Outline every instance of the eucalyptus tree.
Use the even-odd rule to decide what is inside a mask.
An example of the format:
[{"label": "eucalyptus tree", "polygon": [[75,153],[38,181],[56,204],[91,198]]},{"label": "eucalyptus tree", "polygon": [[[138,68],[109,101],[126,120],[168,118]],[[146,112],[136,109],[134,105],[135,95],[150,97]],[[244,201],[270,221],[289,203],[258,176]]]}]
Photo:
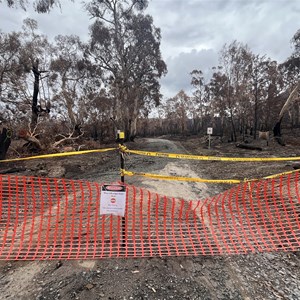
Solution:
[{"label": "eucalyptus tree", "polygon": [[277,140],[280,144],[284,145],[284,141],[281,137],[281,124],[284,117],[290,121],[292,129],[295,126],[299,126],[300,122],[300,103],[299,99],[300,93],[299,94],[300,71],[300,28],[292,38],[291,43],[294,49],[293,50],[292,55],[287,58],[282,64],[278,65],[276,63],[276,71],[272,72],[274,78],[274,75],[279,78],[277,85],[277,92],[275,96],[274,106],[272,112],[276,113],[275,114],[274,119],[276,120],[276,124],[273,128],[273,133]]},{"label": "eucalyptus tree", "polygon": [[204,119],[209,113],[210,115],[210,93],[208,84],[205,84],[205,81],[203,73],[201,70],[197,70],[195,69],[189,74],[192,76],[191,83],[194,89],[193,94],[193,111],[192,109],[193,129],[194,133],[197,133],[200,125],[200,128],[203,128],[204,123]]},{"label": "eucalyptus tree", "polygon": [[22,78],[24,73],[24,70],[22,64],[22,59],[20,53],[20,49],[22,48],[21,33],[14,32],[7,34],[0,32],[0,112],[0,160],[5,158],[7,152],[11,142],[11,134],[12,130],[16,124],[18,119],[26,114],[27,110],[22,108],[24,100],[22,92],[24,91]]},{"label": "eucalyptus tree", "polygon": [[292,55],[289,57],[287,59],[282,65],[284,67],[286,74],[288,78],[289,84],[296,84],[297,82],[300,78],[300,28],[294,35],[291,40],[291,42],[293,49]]},{"label": "eucalyptus tree", "polygon": [[89,60],[85,57],[86,45],[82,42],[78,36],[64,36],[60,35],[55,37],[51,59],[50,69],[51,73],[50,81],[52,90],[54,95],[53,101],[53,105],[57,112],[58,116],[65,120],[69,125],[69,129],[77,131],[80,135],[80,128],[84,122],[85,106],[89,105],[85,101],[86,86],[92,78],[94,74],[92,74],[94,69]]},{"label": "eucalyptus tree", "polygon": [[40,88],[40,79],[47,67],[48,62],[50,44],[48,42],[46,37],[36,33],[37,27],[36,21],[29,19],[24,19],[23,31],[6,34],[1,34],[0,48],[1,54],[1,71],[0,94],[2,105],[5,103],[5,110],[6,118],[10,118],[16,120],[23,118],[27,120],[31,119],[32,128],[36,126],[38,118],[42,110],[42,107],[47,108],[44,102],[44,106],[39,103],[41,99]]},{"label": "eucalyptus tree", "polygon": [[280,113],[281,108],[289,93],[286,88],[284,81],[284,78],[277,61],[266,58],[263,64],[262,78],[261,81],[263,93],[263,99],[261,107],[261,116],[262,116],[261,120],[265,125],[267,130],[271,130],[274,126],[277,121],[278,114]]},{"label": "eucalyptus tree", "polygon": [[[294,35],[291,40],[291,44],[293,48],[293,52],[279,67],[281,73],[283,78],[286,91],[285,96],[285,101],[288,97],[288,94],[292,92],[293,88],[297,85],[300,79],[300,28]],[[291,120],[292,126],[296,126],[300,125],[300,101],[293,101],[293,109],[289,109],[288,111]]]},{"label": "eucalyptus tree", "polygon": [[19,95],[19,88],[17,83],[19,82],[20,74],[22,72],[22,68],[20,65],[20,57],[19,52],[21,45],[21,34],[16,32],[8,33],[4,33],[0,31],[0,111],[1,109],[0,121],[5,122],[3,121],[9,122],[13,115],[17,116],[16,115],[18,112],[15,107],[16,101]]},{"label": "eucalyptus tree", "polygon": [[[292,54],[292,61],[290,61],[289,66],[290,64],[290,69],[292,69],[292,76],[291,76],[294,80],[293,84],[297,85],[300,80],[300,29],[298,29],[296,33],[294,35],[291,41],[292,44],[294,48],[294,50]],[[293,111],[295,115],[294,119],[296,120],[296,126],[300,125],[300,102],[296,101],[294,105],[294,109]],[[298,99],[300,96],[300,94],[298,94]]]},{"label": "eucalyptus tree", "polygon": [[227,88],[226,105],[226,109],[229,115],[232,131],[234,142],[237,138],[237,123],[245,123],[245,117],[247,113],[247,106],[245,103],[249,102],[249,72],[247,72],[248,67],[251,61],[252,54],[248,46],[235,41],[228,45],[225,44],[220,53],[220,65],[224,68],[222,69],[227,79]]},{"label": "eucalyptus tree", "polygon": [[[39,13],[45,13],[50,12],[52,8],[56,6],[60,7],[61,3],[61,1],[57,0],[35,0],[32,4],[35,10]],[[31,3],[30,4],[28,0],[0,0],[0,3],[6,3],[7,6],[10,7],[18,8],[19,7],[23,9],[24,10],[28,9],[27,8]],[[73,0],[69,0],[72,1],[73,3]]]},{"label": "eucalyptus tree", "polygon": [[[23,21],[22,42],[22,47],[20,53],[25,73],[24,80],[28,90],[32,90],[31,103],[31,129],[35,128],[38,122],[39,117],[50,113],[50,102],[46,99],[42,84],[42,80],[48,76],[50,61],[51,46],[46,36],[37,33],[38,29],[37,21],[28,18]],[[29,83],[34,87],[27,87]],[[41,88],[42,86],[42,93],[41,94]]]},{"label": "eucalyptus tree", "polygon": [[188,126],[188,119],[191,117],[193,109],[193,103],[192,98],[187,95],[183,90],[180,90],[174,97],[170,98],[166,101],[165,107],[165,111],[166,117],[169,123],[171,131],[175,129],[172,133],[176,133],[185,134],[187,133]]},{"label": "eucalyptus tree", "polygon": [[113,117],[125,131],[127,138],[133,139],[136,134],[138,118],[142,112],[146,112],[151,103],[158,105],[161,97],[159,79],[166,71],[166,66],[161,57],[160,48],[160,41],[161,39],[160,30],[154,26],[152,17],[144,14],[144,10],[147,6],[148,1],[140,0],[123,1],[119,0],[105,0],[101,1],[91,1],[86,4],[86,8],[91,16],[96,19],[90,30],[91,35],[90,46],[90,54],[101,69],[105,75],[108,90],[113,99]]},{"label": "eucalyptus tree", "polygon": [[250,132],[256,139],[256,134],[258,130],[270,130],[274,124],[274,114],[278,113],[277,105],[278,95],[282,86],[281,74],[278,70],[277,62],[263,56],[253,54],[247,46],[236,42],[226,45],[222,49],[220,58],[221,66],[218,71],[214,73],[210,83],[210,88],[212,95],[212,105],[214,112],[229,119],[231,124],[232,130],[233,140],[236,140],[237,128],[237,124],[244,138],[246,133],[250,128]]},{"label": "eucalyptus tree", "polygon": [[[268,125],[268,121],[262,121],[263,115],[265,115],[263,107],[263,103],[266,98],[266,85],[267,79],[266,72],[268,67],[268,63],[264,56],[256,55],[253,54],[248,69],[250,76],[249,80],[251,85],[251,92],[252,98],[251,100],[254,113],[253,114],[253,122],[250,123],[250,125],[253,129],[253,133],[254,139],[256,139],[257,131],[259,129],[269,130]],[[273,90],[271,85],[269,92],[269,96],[272,97]],[[264,128],[258,128],[263,126]],[[262,123],[264,124],[258,124]]]},{"label": "eucalyptus tree", "polygon": [[210,100],[211,114],[216,116],[220,119],[221,127],[219,130],[221,135],[226,134],[228,126],[227,123],[227,119],[229,118],[229,114],[227,106],[228,88],[232,89],[228,84],[228,79],[226,75],[222,71],[222,67],[220,66],[217,68],[213,67],[214,71],[213,74],[208,84],[207,84],[209,91],[210,96]]}]

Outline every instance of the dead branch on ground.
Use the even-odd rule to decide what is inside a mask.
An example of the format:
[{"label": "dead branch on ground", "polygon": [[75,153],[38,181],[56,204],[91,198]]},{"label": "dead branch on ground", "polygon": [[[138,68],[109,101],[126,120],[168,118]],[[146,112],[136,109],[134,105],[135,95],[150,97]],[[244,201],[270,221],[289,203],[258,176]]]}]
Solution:
[{"label": "dead branch on ground", "polygon": [[63,143],[67,141],[73,141],[78,139],[85,133],[83,132],[79,135],[78,136],[74,136],[75,132],[75,130],[71,131],[73,132],[70,132],[68,136],[66,136],[62,134],[57,135],[56,137],[62,137],[61,139],[55,142],[52,146],[52,148],[56,148]]}]

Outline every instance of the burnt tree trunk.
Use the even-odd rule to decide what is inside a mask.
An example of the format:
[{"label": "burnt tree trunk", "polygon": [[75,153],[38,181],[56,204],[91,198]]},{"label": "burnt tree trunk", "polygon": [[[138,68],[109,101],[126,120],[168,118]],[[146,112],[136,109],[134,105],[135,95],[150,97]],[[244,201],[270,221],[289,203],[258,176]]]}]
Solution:
[{"label": "burnt tree trunk", "polygon": [[257,135],[258,119],[258,91],[257,82],[255,85],[255,97],[254,114],[254,132],[253,137],[254,135],[254,140],[256,140]]},{"label": "burnt tree trunk", "polygon": [[281,137],[281,124],[283,117],[280,118],[280,119],[275,125],[273,129],[274,138],[275,137]]},{"label": "burnt tree trunk", "polygon": [[285,143],[282,137],[281,132],[281,124],[283,117],[281,117],[277,123],[275,125],[273,129],[273,132],[275,140],[280,144],[280,145],[285,146]]},{"label": "burnt tree trunk", "polygon": [[39,112],[38,105],[39,84],[40,78],[39,63],[38,58],[33,65],[32,70],[32,71],[34,75],[34,87],[32,101],[32,109],[31,126],[32,130],[37,125]]},{"label": "burnt tree trunk", "polygon": [[6,154],[11,143],[11,139],[9,134],[9,130],[8,130],[5,128],[3,128],[2,132],[0,134],[0,160],[4,160],[6,156]]}]

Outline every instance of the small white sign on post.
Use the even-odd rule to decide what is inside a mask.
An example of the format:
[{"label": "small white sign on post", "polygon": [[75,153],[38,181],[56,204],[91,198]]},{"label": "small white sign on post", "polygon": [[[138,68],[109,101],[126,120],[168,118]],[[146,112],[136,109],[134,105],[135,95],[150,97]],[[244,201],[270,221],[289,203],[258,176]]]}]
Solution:
[{"label": "small white sign on post", "polygon": [[207,130],[207,134],[210,135],[213,133],[213,128],[212,127],[208,127]]},{"label": "small white sign on post", "polygon": [[103,185],[101,188],[100,209],[100,215],[104,215],[109,214],[124,217],[125,213],[126,201],[126,188],[125,186],[114,184],[116,185]]},{"label": "small white sign on post", "polygon": [[210,149],[211,143],[210,136],[211,136],[213,132],[213,128],[212,127],[208,127],[207,129],[208,139],[209,142],[208,149]]}]

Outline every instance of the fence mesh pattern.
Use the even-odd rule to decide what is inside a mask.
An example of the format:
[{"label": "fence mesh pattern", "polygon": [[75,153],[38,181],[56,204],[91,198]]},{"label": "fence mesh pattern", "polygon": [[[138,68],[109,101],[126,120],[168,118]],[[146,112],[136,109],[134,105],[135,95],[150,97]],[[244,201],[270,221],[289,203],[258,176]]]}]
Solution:
[{"label": "fence mesh pattern", "polygon": [[225,192],[208,199],[191,201],[163,196],[132,186],[127,186],[126,214],[124,218],[116,216],[99,214],[101,185],[89,182],[60,179],[8,176],[0,176],[0,260],[89,259],[115,257],[140,257],[239,254],[272,251],[295,251],[300,249],[300,217],[299,172],[277,178],[240,184]]}]

